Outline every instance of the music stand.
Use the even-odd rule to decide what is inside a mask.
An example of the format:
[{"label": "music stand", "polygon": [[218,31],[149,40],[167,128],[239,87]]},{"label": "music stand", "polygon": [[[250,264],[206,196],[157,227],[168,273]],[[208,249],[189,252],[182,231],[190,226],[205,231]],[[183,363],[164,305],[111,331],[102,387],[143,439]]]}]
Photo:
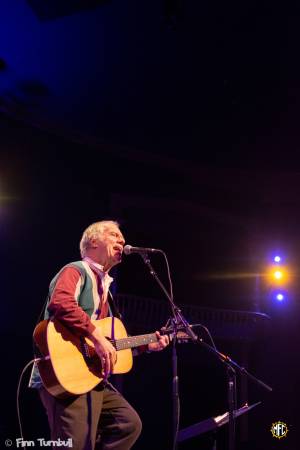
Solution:
[{"label": "music stand", "polygon": [[[229,422],[229,412],[227,412],[221,415],[204,420],[193,425],[187,427],[179,431],[178,436],[178,442],[181,442],[196,436],[212,431],[216,430]],[[253,408],[262,402],[258,402],[254,404],[249,406],[246,404],[233,412],[234,418],[236,418],[245,413],[249,411]]]}]

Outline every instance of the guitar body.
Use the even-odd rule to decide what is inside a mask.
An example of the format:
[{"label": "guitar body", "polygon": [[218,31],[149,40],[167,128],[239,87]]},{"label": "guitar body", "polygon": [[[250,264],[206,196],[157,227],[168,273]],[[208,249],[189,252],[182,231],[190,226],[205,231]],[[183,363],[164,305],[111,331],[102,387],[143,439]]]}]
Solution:
[{"label": "guitar body", "polygon": [[[101,361],[95,351],[93,343],[88,338],[78,337],[72,333],[58,321],[54,320],[44,320],[38,324],[34,331],[33,338],[43,357],[37,364],[44,385],[50,394],[56,397],[62,398],[72,395],[78,395],[86,393],[93,389],[103,378],[101,371]],[[108,339],[115,340],[123,339],[127,337],[126,329],[123,324],[119,319],[112,317],[108,317],[101,320],[93,320],[92,322],[95,326],[100,328],[102,332]],[[113,373],[118,374],[125,373],[131,370],[133,362],[132,352],[131,348],[117,350],[117,361],[114,367]]]}]

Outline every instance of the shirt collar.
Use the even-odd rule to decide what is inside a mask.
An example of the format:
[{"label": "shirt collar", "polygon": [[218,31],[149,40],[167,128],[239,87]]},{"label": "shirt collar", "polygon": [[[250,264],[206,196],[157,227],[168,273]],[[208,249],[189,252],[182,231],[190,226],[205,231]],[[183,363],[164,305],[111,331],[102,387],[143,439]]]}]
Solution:
[{"label": "shirt collar", "polygon": [[90,258],[86,256],[86,257],[83,258],[83,261],[85,261],[89,264],[96,268],[102,272],[104,273],[102,274],[108,274],[108,273],[104,271],[104,267],[101,265],[97,263]]},{"label": "shirt collar", "polygon": [[103,266],[97,263],[90,258],[89,257],[85,257],[84,256],[83,261],[87,262],[92,269],[97,275],[100,279],[103,287],[104,292],[106,292],[106,296],[112,281],[113,283],[113,278],[106,272],[103,270]]}]

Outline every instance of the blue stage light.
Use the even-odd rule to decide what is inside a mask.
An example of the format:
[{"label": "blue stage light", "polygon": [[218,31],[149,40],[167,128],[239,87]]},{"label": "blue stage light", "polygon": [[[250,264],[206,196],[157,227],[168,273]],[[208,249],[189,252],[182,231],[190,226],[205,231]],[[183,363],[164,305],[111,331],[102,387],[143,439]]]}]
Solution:
[{"label": "blue stage light", "polygon": [[285,298],[285,296],[281,293],[277,293],[276,296],[276,300],[280,302],[282,302]]},{"label": "blue stage light", "polygon": [[278,263],[281,262],[281,257],[278,255],[277,254],[274,258],[274,262]]}]

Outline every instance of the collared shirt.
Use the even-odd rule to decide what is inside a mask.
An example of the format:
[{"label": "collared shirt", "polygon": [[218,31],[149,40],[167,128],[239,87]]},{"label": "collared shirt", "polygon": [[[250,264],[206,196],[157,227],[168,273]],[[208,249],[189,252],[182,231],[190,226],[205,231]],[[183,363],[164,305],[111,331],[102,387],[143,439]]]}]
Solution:
[{"label": "collared shirt", "polygon": [[107,316],[108,308],[108,304],[107,300],[109,288],[113,280],[113,278],[106,272],[104,270],[103,266],[97,263],[88,257],[83,257],[83,261],[87,262],[93,271],[97,274],[98,280],[98,285],[99,303],[98,307],[96,311],[96,315],[95,319],[103,318]]}]

